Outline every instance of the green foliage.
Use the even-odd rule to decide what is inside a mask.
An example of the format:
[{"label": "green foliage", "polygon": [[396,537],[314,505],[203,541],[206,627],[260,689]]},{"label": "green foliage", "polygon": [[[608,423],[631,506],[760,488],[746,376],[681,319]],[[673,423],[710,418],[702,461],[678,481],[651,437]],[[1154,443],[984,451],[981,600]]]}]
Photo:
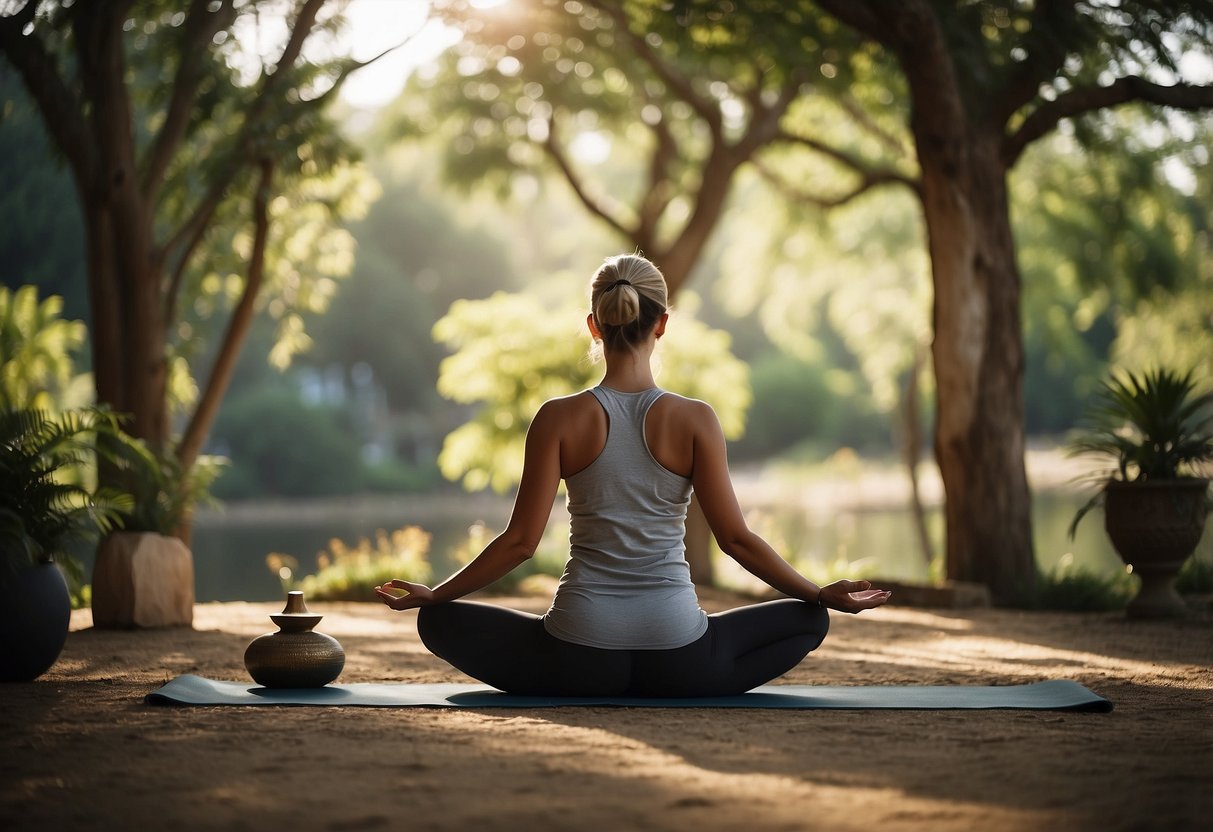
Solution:
[{"label": "green foliage", "polygon": [[1198,465],[1213,459],[1213,392],[1199,389],[1191,371],[1183,374],[1164,368],[1137,373],[1113,374],[1102,386],[1096,402],[1091,408],[1086,426],[1069,442],[1072,454],[1091,455],[1115,461],[1115,477],[1125,481],[1174,479],[1192,474]]},{"label": "green foliage", "polygon": [[745,435],[732,444],[730,456],[740,460],[760,459],[783,454],[799,443],[810,442],[820,451],[845,446],[864,448],[888,445],[889,435],[888,419],[880,414],[862,389],[857,389],[853,375],[822,362],[806,362],[777,351],[769,351],[751,363],[751,382],[756,405],[748,415]]},{"label": "green foliage", "polygon": [[393,493],[424,492],[430,490],[439,483],[441,478],[436,466],[414,465],[392,460],[387,460],[374,463],[369,463],[364,467],[364,491],[375,493]]},{"label": "green foliage", "polygon": [[[457,403],[479,407],[473,418],[447,436],[438,462],[444,475],[472,491],[490,487],[503,493],[516,484],[521,473],[526,428],[544,401],[591,387],[601,375],[586,353],[590,338],[585,328],[585,311],[571,305],[555,308],[530,295],[498,293],[483,301],[457,301],[434,328],[434,337],[455,352],[441,363],[438,392]],[[751,400],[747,366],[731,355],[728,333],[710,329],[682,310],[672,319],[658,354],[659,383],[670,391],[709,402],[716,410],[727,437],[736,437],[743,431],[745,412]]]},{"label": "green foliage", "polygon": [[[529,559],[485,588],[489,594],[551,594],[554,585],[553,581],[562,575],[569,556],[569,526],[567,522],[549,522],[534,555]],[[492,540],[496,533],[481,522],[476,522],[468,528],[466,538],[447,554],[457,564],[464,565],[471,562]]]},{"label": "green foliage", "polygon": [[[434,327],[434,338],[455,352],[441,362],[438,393],[460,404],[480,406],[475,416],[446,437],[439,458],[440,471],[450,480],[460,480],[469,491],[490,487],[503,493],[516,484],[521,473],[526,426],[544,401],[588,387],[595,372],[586,352],[587,340],[578,338],[576,326],[581,320],[571,309],[563,314],[546,308],[539,300],[528,295],[499,292],[485,301],[458,300]],[[564,328],[550,322],[566,320]]]},{"label": "green foliage", "polygon": [[108,488],[94,489],[79,482],[80,470],[91,462],[98,436],[117,437],[119,429],[115,416],[95,408],[67,411],[54,415],[39,410],[17,410],[0,408],[0,557],[0,580],[26,566],[56,558],[75,577],[79,570],[66,548],[74,542],[89,541],[122,525],[122,516],[134,507],[132,496]]},{"label": "green foliage", "polygon": [[1038,574],[1036,585],[1032,593],[1018,598],[1014,606],[1029,609],[1074,612],[1090,612],[1115,611],[1123,609],[1137,592],[1139,580],[1128,571],[1120,570],[1110,575],[1073,567],[1064,562],[1051,572]]},{"label": "green foliage", "polygon": [[[116,410],[138,411],[137,427],[155,447],[169,444],[161,425],[188,423],[184,457],[188,469],[209,428],[209,409],[196,421],[186,411],[198,398],[195,372],[241,347],[246,328],[231,314],[247,293],[257,313],[275,323],[273,340],[266,348],[272,365],[281,368],[309,344],[304,317],[323,312],[353,262],[353,239],[341,223],[359,217],[377,190],[357,160],[358,153],[326,111],[354,63],[334,52],[332,36],[342,27],[344,3],[281,3],[276,0],[184,4],[163,0],[135,3],[28,4],[28,22],[19,13],[0,17],[0,48],[4,59],[0,90],[0,114],[17,116],[2,126],[6,141],[33,131],[27,97],[12,89],[21,78],[59,156],[67,162],[79,188],[75,196],[89,225],[91,297],[117,299],[92,309],[92,325],[105,334],[138,331],[153,337],[131,341],[109,336],[93,341],[97,363],[110,369],[100,394]],[[103,170],[127,171],[126,211],[120,222],[101,221],[113,208],[92,184]],[[64,223],[33,209],[27,237],[44,248],[69,247],[83,235],[56,234]],[[263,259],[253,258],[253,215],[260,196],[266,196],[267,242]],[[165,455],[151,477],[174,480],[183,496],[209,472],[169,471]],[[149,402],[133,379],[155,379],[161,362],[168,362],[165,400]],[[25,262],[39,262],[27,239],[10,243]],[[48,169],[45,151],[29,166],[39,175]],[[214,390],[225,390],[227,378],[219,371],[210,375]],[[139,504],[178,513],[158,497]],[[164,517],[138,521],[162,526]],[[131,138],[108,141],[101,134]],[[64,219],[73,212],[58,205]]]},{"label": "green foliage", "polygon": [[61,320],[62,298],[52,295],[39,302],[37,285],[24,285],[14,291],[0,285],[0,407],[50,411],[83,404],[87,395],[88,377],[75,375],[73,355],[83,345],[86,333],[82,322]]},{"label": "green foliage", "polygon": [[508,252],[507,240],[501,233],[502,218],[469,222],[467,205],[460,210],[442,195],[424,192],[421,182],[406,178],[396,169],[381,170],[384,193],[362,220],[349,228],[358,243],[358,257],[353,272],[324,316],[309,325],[315,342],[303,362],[323,369],[336,362],[349,371],[360,363],[369,367],[387,392],[388,404],[395,410],[423,410],[434,406],[438,364],[444,354],[429,335],[433,324],[457,298],[481,298],[496,290],[509,289],[521,284],[503,255]]},{"label": "green foliage", "polygon": [[[1201,474],[1200,465],[1213,459],[1213,392],[1199,389],[1191,370],[1182,375],[1165,367],[1140,373],[1126,372],[1103,382],[1096,401],[1090,408],[1085,426],[1069,440],[1070,455],[1086,455],[1113,462],[1114,469],[1095,472],[1092,477],[1099,482],[1111,479],[1126,481],[1163,481]],[[1084,515],[1104,502],[1102,489],[1077,511],[1069,529],[1071,539]]]},{"label": "green foliage", "polygon": [[[1126,303],[1118,323],[1117,337],[1113,349],[1113,359],[1120,364],[1130,366],[1164,365],[1196,368],[1198,375],[1205,380],[1213,378],[1213,328],[1210,324],[1213,319],[1213,215],[1208,206],[1213,205],[1213,166],[1207,164],[1207,149],[1213,139],[1209,132],[1213,125],[1205,120],[1196,122],[1193,143],[1199,143],[1205,154],[1201,156],[1195,148],[1191,152],[1196,158],[1174,166],[1191,175],[1190,197],[1186,204],[1161,206],[1160,210],[1175,228],[1171,238],[1180,252],[1184,268],[1173,290],[1152,289],[1134,304]],[[1149,278],[1149,272],[1142,274],[1143,281]]]},{"label": "green foliage", "polygon": [[804,363],[856,373],[878,411],[891,414],[899,404],[901,380],[930,334],[930,265],[921,246],[922,229],[917,207],[908,195],[890,194],[858,200],[828,212],[784,200],[763,183],[754,183],[722,249],[722,276],[713,291],[734,315],[756,313],[769,340]]},{"label": "green foliage", "polygon": [[1175,582],[1175,587],[1178,592],[1190,594],[1206,594],[1213,593],[1213,561],[1194,555],[1186,560],[1179,572]]},{"label": "green foliage", "polygon": [[357,491],[363,486],[362,464],[359,439],[343,426],[341,412],[330,407],[304,405],[295,391],[281,385],[249,391],[229,401],[215,423],[214,442],[233,462],[213,484],[214,494],[223,499],[239,499],[258,495],[299,496],[345,494]]},{"label": "green foliage", "polygon": [[87,316],[88,304],[85,265],[84,227],[71,175],[53,149],[36,109],[23,88],[18,74],[0,59],[0,219],[0,283],[14,289],[26,283],[39,286],[43,294],[63,297],[65,314],[70,318]]},{"label": "green foliage", "polygon": [[294,577],[299,562],[289,554],[273,553],[266,557],[267,567],[282,579],[284,591],[300,588],[308,598],[315,600],[378,601],[372,589],[395,578],[420,583],[429,582],[432,570],[427,560],[431,535],[417,526],[407,526],[389,533],[381,529],[376,532],[375,539],[360,538],[352,547],[337,538],[330,541],[328,549],[317,556],[318,572],[298,578]]},{"label": "green foliage", "polygon": [[[468,188],[488,186],[501,196],[532,188],[549,173],[575,194],[584,212],[664,266],[676,295],[701,255],[705,232],[712,231],[741,166],[779,144],[801,152],[773,154],[763,170],[785,169],[788,155],[803,157],[801,166],[788,172],[787,181],[826,181],[821,190],[833,198],[867,186],[838,152],[809,153],[783,130],[831,124],[840,143],[860,163],[883,157],[900,102],[884,95],[874,114],[857,117],[858,104],[885,90],[860,83],[889,69],[879,52],[820,12],[798,15],[793,28],[777,3],[761,3],[723,9],[707,4],[682,4],[674,14],[667,4],[646,0],[602,4],[545,0],[484,10],[468,0],[441,0],[433,5],[436,17],[463,35],[431,71],[415,73],[395,111],[397,135],[436,138],[443,149],[447,179]],[[830,98],[847,90],[845,103]]]},{"label": "green foliage", "polygon": [[107,443],[109,461],[121,474],[121,479],[135,501],[132,510],[124,513],[123,527],[130,531],[146,531],[166,535],[177,535],[188,522],[194,508],[211,500],[210,489],[227,463],[226,459],[212,455],[201,455],[188,470],[184,469],[174,454],[155,451],[142,440],[123,434],[117,442]]}]

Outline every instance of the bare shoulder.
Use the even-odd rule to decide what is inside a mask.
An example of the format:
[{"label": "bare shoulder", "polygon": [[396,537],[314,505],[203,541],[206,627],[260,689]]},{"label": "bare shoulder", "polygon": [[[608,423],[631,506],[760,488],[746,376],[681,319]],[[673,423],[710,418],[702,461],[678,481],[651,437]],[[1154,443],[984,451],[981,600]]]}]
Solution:
[{"label": "bare shoulder", "polygon": [[593,395],[588,391],[583,391],[569,395],[553,398],[544,402],[537,412],[532,422],[532,426],[539,426],[549,429],[555,426],[568,425],[593,416],[600,410]]},{"label": "bare shoulder", "polygon": [[710,428],[719,424],[718,419],[711,405],[701,400],[685,397],[678,394],[667,392],[655,402],[653,408],[656,415],[695,428]]},{"label": "bare shoulder", "polygon": [[607,417],[592,393],[583,391],[571,395],[550,399],[542,405],[533,420],[528,432],[528,442],[538,447],[557,448],[559,453],[559,468],[561,477],[567,477],[585,468],[602,451],[607,435]]},{"label": "bare shoulder", "polygon": [[558,413],[568,413],[594,407],[597,401],[592,393],[588,390],[583,390],[578,392],[549,399],[541,406],[541,410],[547,410]]}]

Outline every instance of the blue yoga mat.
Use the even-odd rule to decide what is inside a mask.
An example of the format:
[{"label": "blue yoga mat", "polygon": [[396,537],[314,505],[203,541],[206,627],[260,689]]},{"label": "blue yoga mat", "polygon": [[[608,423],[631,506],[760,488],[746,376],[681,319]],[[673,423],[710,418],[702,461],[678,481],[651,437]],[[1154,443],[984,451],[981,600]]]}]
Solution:
[{"label": "blue yoga mat", "polygon": [[596,706],[703,708],[879,709],[1024,709],[1111,712],[1113,704],[1072,680],[1053,680],[1021,685],[999,686],[850,686],[766,685],[737,696],[690,698],[572,697],[527,696],[507,694],[479,684],[358,683],[307,689],[266,688],[243,682],[220,681],[189,674],[178,677],[146,696],[146,703],[160,705],[240,705],[513,708]]}]

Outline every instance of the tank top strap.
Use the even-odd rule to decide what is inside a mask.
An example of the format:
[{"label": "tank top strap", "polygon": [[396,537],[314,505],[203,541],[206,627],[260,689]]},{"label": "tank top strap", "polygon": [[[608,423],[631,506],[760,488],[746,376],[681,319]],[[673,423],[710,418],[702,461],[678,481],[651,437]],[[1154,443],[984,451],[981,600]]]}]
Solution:
[{"label": "tank top strap", "polygon": [[636,433],[642,430],[644,420],[651,406],[666,392],[662,389],[656,387],[630,394],[600,385],[590,391],[602,405],[610,420],[610,427],[608,431],[608,442],[617,432],[616,428],[621,428],[628,433]]}]

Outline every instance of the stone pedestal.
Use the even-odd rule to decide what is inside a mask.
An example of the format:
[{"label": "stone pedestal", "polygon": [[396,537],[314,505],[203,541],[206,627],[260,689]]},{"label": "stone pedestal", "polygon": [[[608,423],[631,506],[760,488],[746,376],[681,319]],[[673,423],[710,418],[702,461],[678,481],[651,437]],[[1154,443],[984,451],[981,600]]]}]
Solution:
[{"label": "stone pedestal", "polygon": [[92,607],[94,626],[102,628],[192,626],[194,598],[194,577],[191,551],[179,539],[148,532],[117,532],[104,540],[98,550],[92,578]]},{"label": "stone pedestal", "polygon": [[905,606],[923,608],[961,609],[978,608],[989,608],[992,604],[991,594],[985,585],[971,582],[949,581],[939,585],[905,582],[874,577],[869,579],[875,588],[892,590],[892,596],[889,602],[890,606]]}]

